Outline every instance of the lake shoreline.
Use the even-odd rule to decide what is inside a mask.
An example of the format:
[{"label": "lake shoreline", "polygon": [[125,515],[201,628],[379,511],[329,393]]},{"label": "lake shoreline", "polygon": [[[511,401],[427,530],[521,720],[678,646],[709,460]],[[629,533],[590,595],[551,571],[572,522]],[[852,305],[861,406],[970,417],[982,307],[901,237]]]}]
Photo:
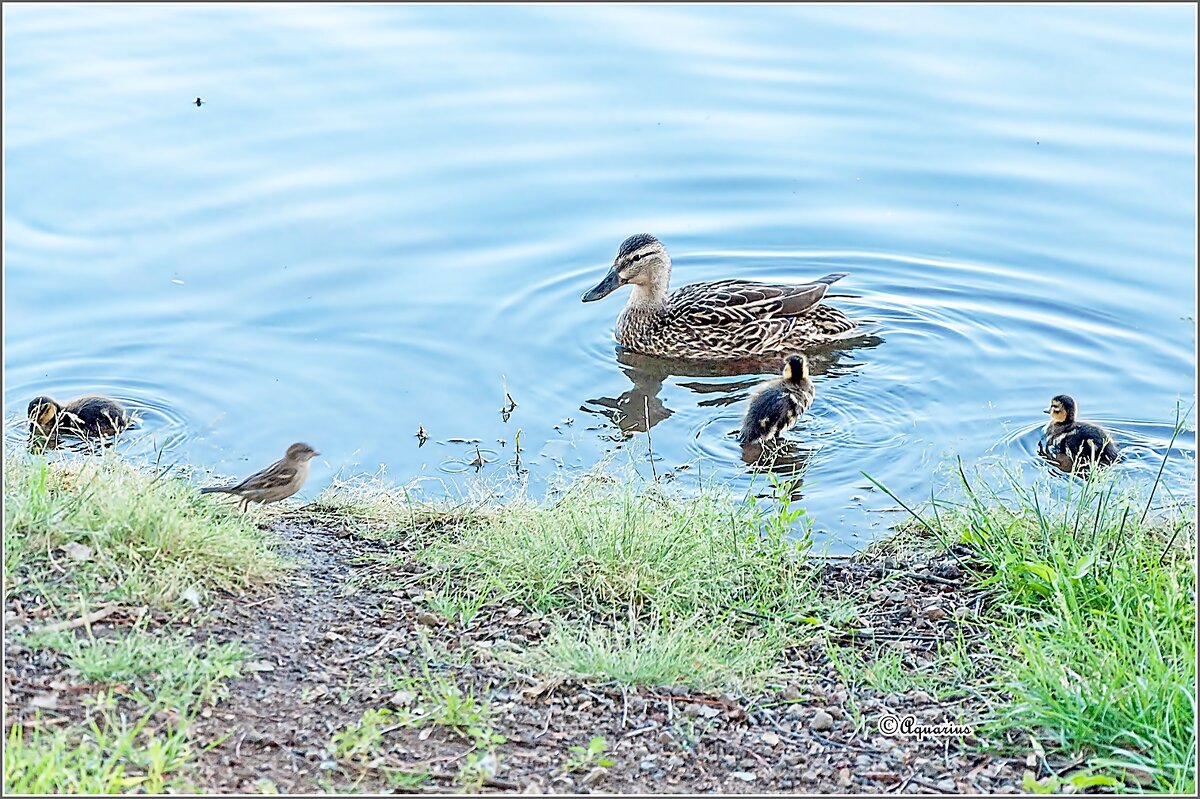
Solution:
[{"label": "lake shoreline", "polygon": [[[6,581],[6,789],[99,790],[96,763],[108,763],[109,787],[136,784],[227,792],[404,791],[637,792],[1008,792],[1051,787],[1150,788],[1171,769],[1098,767],[1096,752],[1052,745],[1050,736],[996,723],[1014,699],[1000,679],[1013,655],[1003,647],[1005,588],[996,584],[987,545],[935,540],[915,526],[851,559],[821,559],[781,534],[795,522],[786,503],[730,522],[759,528],[722,527],[731,507],[714,495],[680,501],[647,484],[631,487],[613,476],[585,478],[556,501],[488,507],[486,502],[418,506],[394,488],[334,488],[309,505],[236,514],[174,478],[158,481],[117,462],[101,464],[85,479],[68,469],[15,464],[6,464]],[[139,512],[97,501],[97,495],[132,490],[137,506],[160,494],[197,524],[220,524],[231,540],[252,542],[227,575],[218,563],[194,563],[194,582],[134,580],[139,562],[154,564],[157,577],[180,551],[153,519],[143,521],[139,541],[123,540]],[[130,740],[177,756],[142,763],[112,745],[130,721],[146,721]],[[168,642],[185,648],[176,666],[141,672],[131,656],[134,639],[150,647],[135,659],[153,661]],[[640,535],[607,536],[613,519],[634,519]],[[1175,540],[1176,548],[1194,543],[1194,510]],[[575,559],[570,570],[544,570],[546,554]],[[591,556],[579,559],[569,547],[587,535]],[[115,739],[97,741],[84,725],[91,719]],[[690,583],[702,561],[718,576]],[[689,560],[684,542],[706,550],[701,560]]]}]

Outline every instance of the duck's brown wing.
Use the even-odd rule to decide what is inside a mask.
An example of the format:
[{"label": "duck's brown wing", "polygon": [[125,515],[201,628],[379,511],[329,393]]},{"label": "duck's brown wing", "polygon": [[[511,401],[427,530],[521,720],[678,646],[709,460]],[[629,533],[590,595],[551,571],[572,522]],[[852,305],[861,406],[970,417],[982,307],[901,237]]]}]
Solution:
[{"label": "duck's brown wing", "polygon": [[747,323],[752,321],[803,315],[817,305],[825,295],[829,285],[844,277],[847,273],[834,273],[809,283],[794,285],[769,284],[740,280],[730,280],[693,284],[683,287],[672,294],[669,301],[669,314],[676,319],[703,326]]}]

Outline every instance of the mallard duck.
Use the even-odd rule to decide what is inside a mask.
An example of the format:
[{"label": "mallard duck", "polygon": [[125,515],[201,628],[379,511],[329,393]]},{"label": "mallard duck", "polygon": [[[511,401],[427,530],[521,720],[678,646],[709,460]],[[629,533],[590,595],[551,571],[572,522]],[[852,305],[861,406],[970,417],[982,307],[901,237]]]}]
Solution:
[{"label": "mallard duck", "polygon": [[267,504],[285,499],[295,494],[303,485],[309,474],[311,459],[320,454],[307,444],[298,441],[288,448],[283,458],[235,485],[226,487],[204,487],[199,493],[229,493],[241,497],[240,509],[245,510],[251,501]]},{"label": "mallard duck", "polygon": [[811,282],[797,285],[769,284],[740,280],[728,280],[691,284],[668,294],[671,260],[662,242],[647,233],[631,236],[622,243],[607,277],[581,298],[585,303],[601,299],[627,283],[633,285],[630,297],[618,320],[613,334],[618,343],[630,350],[653,356],[704,359],[729,359],[776,355],[834,341],[857,325],[836,308],[820,304],[829,286],[847,273],[832,273]]},{"label": "mallard duck", "polygon": [[744,445],[760,443],[775,439],[792,427],[798,419],[811,405],[815,395],[815,386],[810,377],[808,360],[803,354],[793,354],[784,361],[781,377],[767,382],[755,390],[745,415],[739,437],[739,442]]},{"label": "mallard duck", "polygon": [[1117,461],[1121,455],[1111,435],[1102,427],[1093,423],[1076,420],[1077,405],[1070,395],[1061,394],[1052,398],[1050,405],[1044,412],[1051,415],[1051,421],[1045,426],[1043,439],[1038,444],[1039,454],[1052,460],[1066,472],[1084,471],[1093,464],[1107,466]]},{"label": "mallard duck", "polygon": [[114,437],[132,424],[133,420],[128,410],[115,400],[101,396],[84,396],[62,405],[48,396],[38,396],[29,403],[27,411],[30,434],[55,439],[60,433],[87,439],[101,439]]}]

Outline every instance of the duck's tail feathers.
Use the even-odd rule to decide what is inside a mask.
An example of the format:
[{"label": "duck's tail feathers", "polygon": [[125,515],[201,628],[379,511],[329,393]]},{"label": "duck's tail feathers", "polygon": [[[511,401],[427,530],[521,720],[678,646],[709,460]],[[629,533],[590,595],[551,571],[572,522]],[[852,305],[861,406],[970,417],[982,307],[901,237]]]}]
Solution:
[{"label": "duck's tail feathers", "polygon": [[200,494],[217,493],[228,493],[231,491],[231,487],[205,487],[200,489]]},{"label": "duck's tail feathers", "polygon": [[814,281],[816,283],[829,285],[840,280],[841,279],[848,276],[849,273],[845,272],[839,272],[835,273],[831,273]]}]

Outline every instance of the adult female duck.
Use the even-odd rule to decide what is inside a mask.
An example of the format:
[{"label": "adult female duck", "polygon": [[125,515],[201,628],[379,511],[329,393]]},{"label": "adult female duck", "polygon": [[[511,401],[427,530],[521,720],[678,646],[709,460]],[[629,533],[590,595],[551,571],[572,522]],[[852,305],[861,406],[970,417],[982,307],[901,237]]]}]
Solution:
[{"label": "adult female duck", "polygon": [[778,355],[835,341],[857,326],[839,310],[820,303],[829,286],[847,273],[833,273],[808,283],[792,285],[730,280],[691,284],[669,294],[671,260],[663,244],[653,236],[639,233],[624,240],[607,276],[581,299],[585,302],[599,300],[627,283],[632,286],[631,296],[617,321],[614,336],[618,343],[630,350],[653,356],[699,359],[735,359]]}]

